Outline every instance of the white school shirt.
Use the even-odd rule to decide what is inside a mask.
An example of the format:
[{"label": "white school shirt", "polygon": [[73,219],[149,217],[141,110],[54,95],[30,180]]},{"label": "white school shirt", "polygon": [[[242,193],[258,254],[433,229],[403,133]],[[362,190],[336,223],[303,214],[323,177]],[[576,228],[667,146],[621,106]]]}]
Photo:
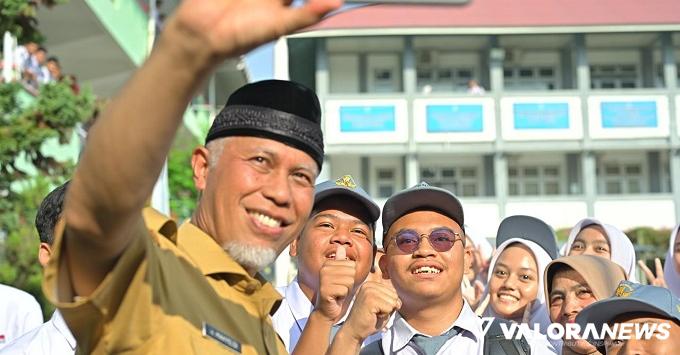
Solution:
[{"label": "white school shirt", "polygon": [[[280,337],[289,353],[292,353],[299,339],[309,317],[314,308],[314,306],[302,291],[296,277],[291,283],[283,287],[277,288],[283,297],[282,302],[272,318],[273,327]],[[365,345],[380,338],[380,333],[376,333],[365,340],[363,344]],[[336,325],[342,324],[350,312],[348,311]]]},{"label": "white school shirt", "polygon": [[[458,326],[462,329],[459,333],[451,338],[438,350],[437,355],[444,354],[457,354],[480,355],[484,355],[484,336],[482,319],[475,314],[470,307],[466,301],[457,319],[446,331]],[[392,327],[385,332],[380,340],[384,354],[413,355],[421,354],[409,344],[414,335],[419,334],[424,335],[416,330],[397,313],[394,320]],[[536,332],[536,338],[527,339],[531,349],[531,354],[542,355],[553,355],[557,353],[544,336]]]},{"label": "white school shirt", "polygon": [[0,355],[40,355],[44,354],[65,355],[75,354],[76,345],[76,341],[58,310],[56,310],[49,321],[23,335],[9,344],[4,348],[0,350]]},{"label": "white school shirt", "polygon": [[38,303],[33,296],[23,291],[16,288],[0,284],[0,349],[15,339],[27,332],[39,326],[43,323],[42,311]]}]

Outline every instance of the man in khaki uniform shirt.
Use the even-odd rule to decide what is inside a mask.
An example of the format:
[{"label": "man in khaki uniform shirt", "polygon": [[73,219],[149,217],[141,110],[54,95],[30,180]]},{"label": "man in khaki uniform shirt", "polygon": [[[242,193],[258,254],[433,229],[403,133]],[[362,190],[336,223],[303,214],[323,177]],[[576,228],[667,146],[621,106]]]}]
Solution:
[{"label": "man in khaki uniform shirt", "polygon": [[247,85],[233,93],[211,128],[204,147],[197,148],[191,158],[195,184],[202,194],[191,221],[180,226],[144,206],[161,169],[184,110],[197,87],[226,57],[233,57],[284,34],[316,23],[322,16],[341,5],[339,0],[310,0],[301,7],[289,8],[286,1],[272,0],[185,0],[167,23],[159,42],[148,60],[111,103],[91,131],[88,142],[66,196],[63,219],[56,228],[55,252],[45,272],[44,291],[60,310],[78,342],[77,353],[120,354],[205,354],[228,353],[261,354],[286,352],[273,330],[269,315],[276,310],[281,297],[256,273],[270,262],[299,234],[312,208],[314,184],[323,159],[319,101],[310,89],[287,81],[267,81]]}]

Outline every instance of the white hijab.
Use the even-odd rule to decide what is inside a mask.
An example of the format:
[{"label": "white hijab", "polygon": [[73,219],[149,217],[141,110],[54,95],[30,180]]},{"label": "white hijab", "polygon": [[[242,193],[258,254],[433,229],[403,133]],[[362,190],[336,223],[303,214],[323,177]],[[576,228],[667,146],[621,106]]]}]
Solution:
[{"label": "white hijab", "polygon": [[676,237],[680,228],[680,225],[677,225],[673,230],[670,236],[669,241],[669,248],[665,258],[664,267],[664,279],[666,283],[667,287],[676,297],[680,297],[680,275],[675,267],[674,258],[674,246],[676,242]]},{"label": "white hijab", "polygon": [[[551,323],[545,302],[544,287],[544,278],[543,276],[545,269],[552,259],[542,247],[532,241],[521,238],[511,238],[499,245],[490,263],[486,289],[482,299],[485,299],[489,293],[489,284],[497,261],[501,254],[510,244],[519,243],[530,249],[534,257],[537,264],[538,289],[536,299],[532,304],[528,324],[533,330],[534,324],[540,324],[540,333],[547,334],[547,328]],[[504,318],[496,314],[489,303],[482,316],[489,317],[493,317]]]},{"label": "white hijab", "polygon": [[585,218],[578,222],[572,229],[567,242],[562,249],[562,255],[567,256],[579,232],[590,225],[599,225],[605,232],[605,236],[609,242],[610,248],[611,260],[621,266],[627,274],[629,280],[633,282],[637,282],[635,273],[636,267],[636,257],[634,247],[627,235],[612,225],[603,223],[596,219],[592,218]]}]

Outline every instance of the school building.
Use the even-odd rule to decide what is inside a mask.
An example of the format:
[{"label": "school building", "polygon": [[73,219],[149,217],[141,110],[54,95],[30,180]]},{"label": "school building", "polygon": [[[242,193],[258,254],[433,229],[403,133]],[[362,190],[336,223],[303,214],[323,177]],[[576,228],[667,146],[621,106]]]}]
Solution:
[{"label": "school building", "polygon": [[[680,56],[680,2],[673,0],[628,1],[608,0],[571,0],[566,2],[485,0],[473,0],[465,6],[372,5],[345,9],[308,30],[289,37],[275,45],[276,74],[305,84],[317,90],[323,110],[327,154],[322,178],[333,178],[350,173],[381,205],[391,194],[422,181],[448,189],[461,198],[471,230],[492,238],[500,221],[508,215],[527,214],[541,218],[556,228],[572,227],[582,217],[593,216],[624,229],[640,226],[671,227],[680,220],[680,97],[677,63]],[[485,90],[468,90],[469,80],[476,80]]]}]

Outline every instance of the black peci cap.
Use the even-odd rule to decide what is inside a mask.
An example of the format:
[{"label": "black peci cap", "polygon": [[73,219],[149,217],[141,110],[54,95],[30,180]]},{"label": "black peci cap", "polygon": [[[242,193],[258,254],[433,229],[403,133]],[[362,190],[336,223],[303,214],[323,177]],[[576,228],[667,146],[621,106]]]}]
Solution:
[{"label": "black peci cap", "polygon": [[321,170],[324,152],[322,129],[320,125],[321,117],[321,111],[319,101],[314,91],[300,84],[294,82],[281,80],[265,80],[245,85],[235,91],[229,98],[226,104],[215,119],[206,137],[205,144],[215,139],[230,136],[252,136],[266,138],[278,141],[305,152],[313,158]]}]

